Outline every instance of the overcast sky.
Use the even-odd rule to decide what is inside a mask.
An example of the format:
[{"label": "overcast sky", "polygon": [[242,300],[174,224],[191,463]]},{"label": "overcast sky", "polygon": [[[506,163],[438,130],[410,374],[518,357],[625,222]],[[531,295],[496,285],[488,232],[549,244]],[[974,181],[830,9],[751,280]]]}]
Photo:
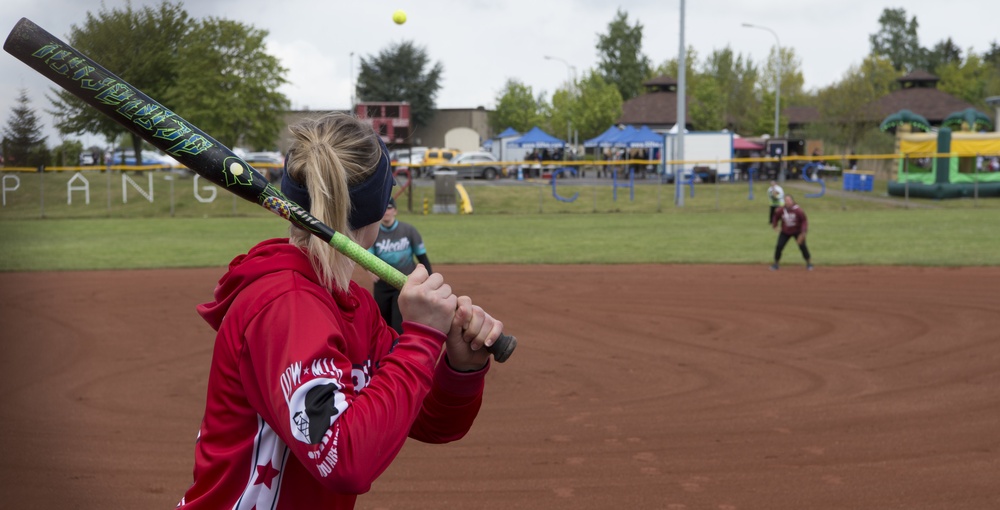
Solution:
[{"label": "overcast sky", "polygon": [[[391,44],[411,40],[425,49],[432,61],[443,63],[444,73],[436,104],[441,108],[494,108],[497,94],[508,79],[515,78],[548,97],[575,71],[579,75],[597,66],[597,35],[605,33],[618,8],[628,13],[630,24],[640,22],[643,27],[643,50],[655,66],[679,55],[680,0],[623,0],[618,2],[597,0],[195,0],[183,4],[193,18],[218,17],[239,21],[269,32],[267,48],[288,70],[284,91],[295,109],[348,109],[352,80],[357,76],[361,56],[373,56]],[[694,47],[701,57],[727,46],[762,65],[775,43],[775,36],[765,30],[741,27],[744,22],[767,27],[775,32],[783,46],[792,46],[801,60],[806,89],[820,88],[836,82],[851,65],[859,64],[869,50],[869,35],[879,30],[878,18],[884,8],[905,7],[908,16],[918,18],[920,45],[930,47],[949,36],[962,50],[987,51],[991,41],[1000,39],[1000,3],[995,0],[911,0],[905,1],[863,0],[690,0],[686,2],[685,44]],[[29,2],[0,2],[0,33],[5,38],[19,18],[25,17],[65,40],[73,24],[81,25],[87,12],[99,12],[102,3],[91,0],[36,0]],[[20,88],[28,89],[29,99],[45,124],[50,125],[46,95],[52,84],[9,54],[0,54],[0,125],[6,126]],[[409,17],[405,25],[395,25],[391,18],[396,9],[403,9]],[[103,0],[106,9],[123,8],[126,0]],[[46,129],[50,146],[59,143],[55,130]],[[153,0],[132,0],[133,7],[160,4]],[[100,64],[100,55],[88,55]]]}]

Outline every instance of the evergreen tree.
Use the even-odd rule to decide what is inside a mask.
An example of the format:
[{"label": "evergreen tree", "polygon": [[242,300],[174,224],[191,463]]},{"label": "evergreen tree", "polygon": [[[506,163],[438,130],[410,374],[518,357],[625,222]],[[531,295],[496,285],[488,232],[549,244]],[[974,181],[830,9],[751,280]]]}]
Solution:
[{"label": "evergreen tree", "polygon": [[41,135],[42,128],[35,110],[31,108],[26,89],[21,89],[16,104],[12,109],[12,114],[3,130],[3,160],[5,166],[33,167],[49,163],[49,157],[45,142],[47,137]]},{"label": "evergreen tree", "polygon": [[418,126],[427,126],[434,113],[436,96],[441,87],[440,82],[444,67],[440,62],[430,65],[430,59],[425,49],[418,47],[411,41],[404,41],[384,49],[376,56],[362,57],[357,86],[357,96],[362,101],[409,102],[412,121]]},{"label": "evergreen tree", "polygon": [[990,43],[990,48],[984,53],[983,58],[984,61],[990,64],[998,71],[1000,71],[1000,44],[998,44],[996,40],[995,40]]},{"label": "evergreen tree", "polygon": [[933,74],[937,74],[939,68],[951,63],[962,63],[962,51],[952,40],[950,36],[948,38],[937,43],[932,50],[926,50],[924,61],[922,67]]},{"label": "evergreen tree", "polygon": [[907,72],[919,67],[924,61],[923,54],[924,50],[920,47],[917,33],[918,23],[915,16],[907,21],[905,9],[901,8],[895,9],[885,8],[878,20],[880,27],[879,32],[870,35],[871,55],[886,57],[896,70]]},{"label": "evergreen tree", "polygon": [[615,85],[625,101],[641,94],[643,90],[642,82],[649,76],[651,67],[650,59],[642,53],[643,26],[637,21],[634,26],[628,24],[628,15],[619,9],[614,20],[608,26],[607,34],[599,35],[597,49],[600,57],[598,67],[600,73],[605,82]]}]

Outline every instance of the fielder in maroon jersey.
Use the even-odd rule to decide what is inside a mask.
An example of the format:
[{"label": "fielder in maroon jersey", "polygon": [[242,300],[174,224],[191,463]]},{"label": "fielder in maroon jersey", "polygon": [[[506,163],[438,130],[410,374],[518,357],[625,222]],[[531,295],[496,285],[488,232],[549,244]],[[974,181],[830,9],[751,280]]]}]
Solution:
[{"label": "fielder in maroon jersey", "polygon": [[770,270],[778,270],[783,250],[790,239],[795,238],[806,264],[806,269],[811,271],[813,267],[809,250],[806,244],[806,236],[808,228],[807,216],[791,195],[785,195],[784,200],[784,206],[775,210],[772,220],[772,227],[776,230],[780,230],[774,255],[774,263],[770,266]]},{"label": "fielder in maroon jersey", "polygon": [[[485,347],[499,337],[504,326],[464,296],[456,296],[440,274],[431,274],[421,265],[409,275],[398,300],[403,321],[400,335],[384,321],[371,294],[351,280],[354,262],[294,224],[288,238],[266,240],[234,259],[214,291],[214,300],[198,307],[198,312],[217,332],[208,385],[206,408],[194,452],[194,481],[177,507],[187,510],[251,510],[350,509],[394,459],[408,437],[431,444],[458,440],[469,430],[480,408],[490,355]],[[348,115],[334,114],[290,126],[292,141],[282,178],[282,192],[326,224],[367,248],[374,243],[394,184],[386,147],[372,127]]]}]

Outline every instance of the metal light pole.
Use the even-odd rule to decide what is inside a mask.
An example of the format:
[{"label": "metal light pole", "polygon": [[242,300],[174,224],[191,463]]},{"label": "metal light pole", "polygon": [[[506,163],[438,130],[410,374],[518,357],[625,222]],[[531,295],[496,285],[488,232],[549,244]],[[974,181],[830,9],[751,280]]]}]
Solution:
[{"label": "metal light pole", "polygon": [[572,65],[564,59],[557,57],[545,55],[543,59],[550,60],[554,60],[562,62],[563,64],[567,66],[568,78],[570,81],[571,88],[571,92],[575,93],[577,76],[576,71],[576,67]]},{"label": "metal light pole", "polygon": [[772,29],[765,27],[748,23],[743,23],[741,26],[751,28],[756,28],[768,31],[775,37],[777,46],[777,65],[776,90],[775,116],[774,125],[774,137],[778,139],[779,135],[780,103],[781,75],[782,75],[782,58],[780,40],[777,35]]},{"label": "metal light pole", "polygon": [[350,52],[350,85],[351,89],[350,94],[350,108],[352,116],[354,113],[355,98],[356,88],[354,84],[354,67],[353,62],[354,52]]},{"label": "metal light pole", "polygon": [[[576,97],[576,67],[572,65],[564,59],[557,57],[546,55],[543,59],[560,61],[567,66],[568,76],[570,83],[570,92],[572,96]],[[572,144],[572,123],[570,119],[567,119],[567,137],[566,144]],[[564,161],[568,156],[568,151],[564,151]]]},{"label": "metal light pole", "polygon": [[686,51],[684,31],[685,25],[685,0],[680,0],[680,16],[679,39],[677,104],[676,108],[677,114],[676,124],[677,132],[675,139],[676,146],[674,150],[673,158],[683,162],[679,165],[674,164],[675,198],[675,207],[684,207],[683,184],[684,137],[686,125]]}]

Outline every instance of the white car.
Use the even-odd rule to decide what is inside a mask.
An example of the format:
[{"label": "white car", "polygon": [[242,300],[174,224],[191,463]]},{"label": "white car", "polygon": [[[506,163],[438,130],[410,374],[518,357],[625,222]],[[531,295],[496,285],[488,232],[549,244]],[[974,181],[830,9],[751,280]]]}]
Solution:
[{"label": "white car", "polygon": [[399,148],[390,151],[389,156],[393,162],[400,162],[412,160],[415,164],[421,162],[428,149],[427,147],[410,147],[408,148]]},{"label": "white car", "polygon": [[396,164],[395,168],[410,168],[414,177],[418,177],[422,170],[421,166],[424,160],[424,157],[429,148],[426,147],[414,147],[410,148],[401,148],[390,151],[389,155],[391,162]]},{"label": "white car", "polygon": [[[142,155],[142,162],[138,165],[150,165],[163,166],[173,168],[180,168],[184,166],[174,158],[150,149],[143,149],[141,153]],[[124,150],[120,149],[111,154],[111,165],[137,165],[134,150],[130,149]]]},{"label": "white car", "polygon": [[280,182],[281,175],[284,164],[284,158],[280,152],[250,152],[241,158],[248,163],[265,176],[272,184]]},{"label": "white car", "polygon": [[500,173],[500,167],[497,159],[492,153],[486,152],[466,152],[460,154],[450,161],[445,165],[436,166],[433,170],[435,173],[443,170],[452,170],[457,172],[457,177],[462,178],[480,178],[488,180],[496,179]]}]

